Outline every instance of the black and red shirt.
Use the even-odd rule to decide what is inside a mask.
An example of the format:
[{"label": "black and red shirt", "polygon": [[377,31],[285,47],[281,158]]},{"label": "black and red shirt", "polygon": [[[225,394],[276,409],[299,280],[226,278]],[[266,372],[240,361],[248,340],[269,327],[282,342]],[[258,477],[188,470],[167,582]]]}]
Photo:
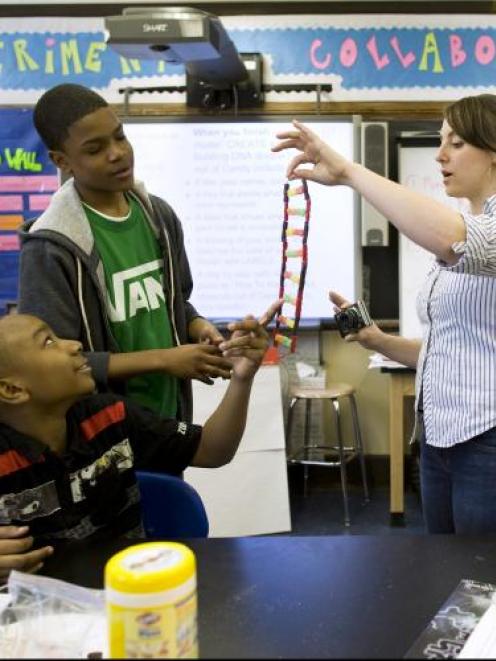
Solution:
[{"label": "black and red shirt", "polygon": [[201,427],[170,418],[164,419],[126,399],[110,394],[101,394],[86,398],[72,407],[67,414],[67,447],[62,455],[54,453],[45,444],[0,423],[0,525],[28,525],[37,545],[51,542],[89,538],[106,538],[120,536],[143,537],[140,499],[135,470],[144,470],[179,474],[190,464],[198,447],[201,435]]}]

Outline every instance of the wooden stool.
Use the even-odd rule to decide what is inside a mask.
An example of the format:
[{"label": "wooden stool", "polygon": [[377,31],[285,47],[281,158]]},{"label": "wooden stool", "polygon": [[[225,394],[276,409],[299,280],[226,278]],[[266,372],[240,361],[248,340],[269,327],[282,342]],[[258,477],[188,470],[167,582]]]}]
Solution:
[{"label": "wooden stool", "polygon": [[[307,494],[308,473],[310,465],[333,467],[340,467],[341,482],[344,504],[344,517],[345,527],[350,525],[347,482],[346,464],[357,456],[359,458],[365,498],[368,502],[369,497],[362,441],[355,398],[355,390],[351,385],[343,383],[332,383],[328,387],[321,389],[298,387],[290,387],[290,400],[287,425],[287,442],[290,446],[294,409],[298,401],[305,401],[305,417],[303,447],[293,453],[289,452],[287,458],[288,464],[302,464],[304,468],[304,496]],[[336,425],[337,445],[317,445],[311,442],[310,436],[311,405],[313,400],[324,400],[329,402]],[[343,444],[340,407],[340,401],[344,398],[348,398],[352,415],[353,433],[353,443],[349,447]]]}]

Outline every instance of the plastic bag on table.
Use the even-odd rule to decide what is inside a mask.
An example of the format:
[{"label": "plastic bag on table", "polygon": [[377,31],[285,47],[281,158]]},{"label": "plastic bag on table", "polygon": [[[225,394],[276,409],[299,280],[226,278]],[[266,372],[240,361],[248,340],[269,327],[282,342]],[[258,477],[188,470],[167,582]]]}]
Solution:
[{"label": "plastic bag on table", "polygon": [[27,573],[12,571],[6,585],[9,601],[0,613],[0,658],[97,658],[106,655],[106,631],[104,591],[90,589],[55,579]]}]

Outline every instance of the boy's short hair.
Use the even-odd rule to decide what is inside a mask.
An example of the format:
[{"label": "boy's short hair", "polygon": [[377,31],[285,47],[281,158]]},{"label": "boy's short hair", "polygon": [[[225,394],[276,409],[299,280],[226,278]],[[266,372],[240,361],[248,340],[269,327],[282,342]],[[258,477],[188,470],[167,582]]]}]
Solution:
[{"label": "boy's short hair", "polygon": [[60,150],[68,136],[69,128],[76,122],[92,112],[109,105],[103,97],[86,87],[76,84],[61,84],[48,90],[40,97],[34,109],[33,119],[35,127],[43,141],[49,150]]},{"label": "boy's short hair", "polygon": [[5,376],[12,369],[16,362],[12,347],[12,339],[17,336],[17,334],[19,327],[26,315],[7,315],[0,318],[0,378]]}]

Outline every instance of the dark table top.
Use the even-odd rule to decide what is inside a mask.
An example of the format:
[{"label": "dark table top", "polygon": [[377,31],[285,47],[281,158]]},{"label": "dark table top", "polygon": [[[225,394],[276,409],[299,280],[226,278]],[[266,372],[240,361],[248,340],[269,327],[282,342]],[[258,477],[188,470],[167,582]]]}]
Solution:
[{"label": "dark table top", "polygon": [[[206,658],[402,658],[406,652],[459,582],[463,578],[496,583],[496,538],[478,538],[450,536],[358,536],[352,535],[309,537],[275,536],[184,541],[196,553],[198,578],[198,615],[200,656]],[[129,545],[129,540],[120,540],[109,543],[77,544],[60,550],[45,564],[44,574],[90,587],[102,588],[104,563],[112,554]]]}]

